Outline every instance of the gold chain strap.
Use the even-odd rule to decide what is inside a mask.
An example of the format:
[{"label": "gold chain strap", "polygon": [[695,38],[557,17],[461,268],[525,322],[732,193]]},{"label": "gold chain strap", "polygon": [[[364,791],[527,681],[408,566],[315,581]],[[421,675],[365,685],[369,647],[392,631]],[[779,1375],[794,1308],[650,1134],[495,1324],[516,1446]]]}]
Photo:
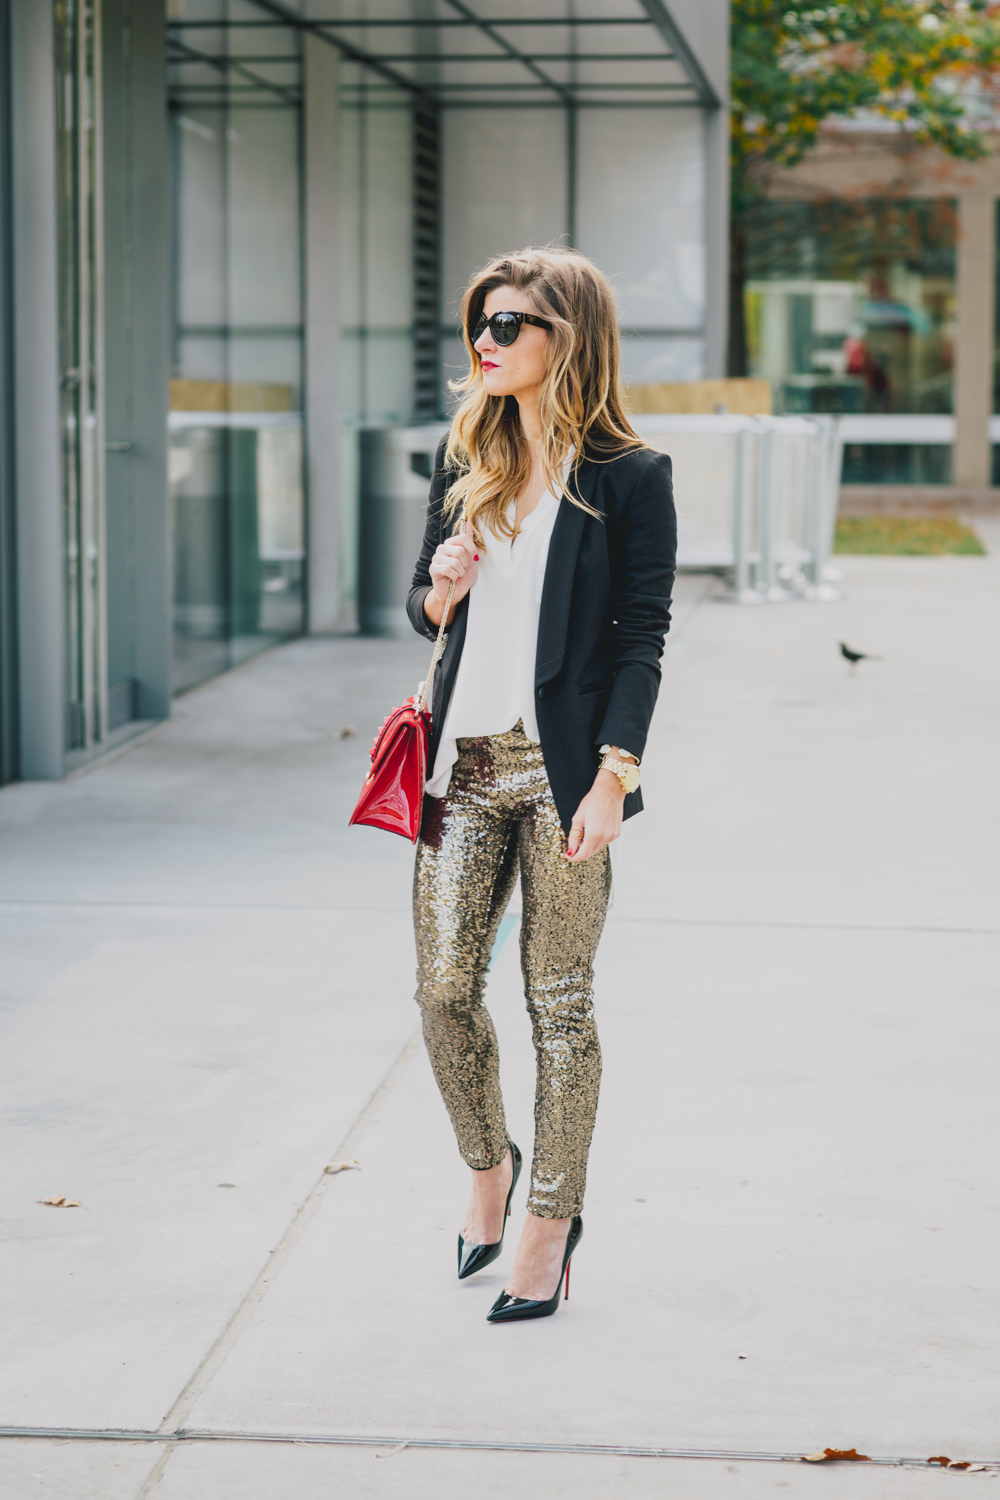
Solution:
[{"label": "gold chain strap", "polygon": [[430,666],[426,678],[420,685],[417,692],[415,702],[415,712],[424,712],[427,706],[427,692],[431,683],[446,642],[446,626],[455,589],[455,580],[451,581],[447,595]]}]

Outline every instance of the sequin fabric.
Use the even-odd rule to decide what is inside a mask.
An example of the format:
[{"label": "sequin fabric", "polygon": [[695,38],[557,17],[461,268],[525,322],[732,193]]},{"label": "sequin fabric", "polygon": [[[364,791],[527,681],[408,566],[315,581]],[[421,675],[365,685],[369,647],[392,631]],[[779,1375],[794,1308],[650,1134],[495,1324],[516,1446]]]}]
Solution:
[{"label": "sequin fabric", "polygon": [[520,723],[512,730],[497,736],[462,739],[447,796],[427,797],[414,874],[414,916],[418,963],[418,1000],[431,1063],[466,1163],[481,1170],[502,1162],[509,1140],[499,1080],[497,1034],[483,1001],[487,967],[497,929],[520,871],[522,896],[521,965],[537,1060],[534,1152],[527,1209],[540,1217],[559,1218],[580,1214],[600,1083],[601,1057],[594,1016],[593,961],[605,920],[612,878],[607,848],[577,866],[564,858],[566,840],[551,793],[540,747],[527,739]]}]

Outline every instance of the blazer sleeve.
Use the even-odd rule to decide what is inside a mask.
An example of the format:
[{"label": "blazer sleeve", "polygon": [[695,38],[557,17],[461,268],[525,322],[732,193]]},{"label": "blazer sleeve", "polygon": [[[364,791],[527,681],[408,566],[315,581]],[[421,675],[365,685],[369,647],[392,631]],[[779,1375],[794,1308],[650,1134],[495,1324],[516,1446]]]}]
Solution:
[{"label": "blazer sleeve", "polygon": [[653,453],[618,519],[613,557],[613,681],[606,711],[595,738],[595,744],[609,743],[642,757],[661,678],[660,662],[670,621],[671,596],[676,564],[676,516],[673,498],[671,460],[666,454]]},{"label": "blazer sleeve", "polygon": [[433,588],[428,566],[442,538],[443,528],[443,501],[451,479],[443,463],[448,438],[443,438],[437,449],[431,482],[424,537],[420,553],[416,563],[413,578],[406,605],[408,617],[415,631],[433,642],[437,636],[437,627],[431,624],[424,612],[424,601]]}]

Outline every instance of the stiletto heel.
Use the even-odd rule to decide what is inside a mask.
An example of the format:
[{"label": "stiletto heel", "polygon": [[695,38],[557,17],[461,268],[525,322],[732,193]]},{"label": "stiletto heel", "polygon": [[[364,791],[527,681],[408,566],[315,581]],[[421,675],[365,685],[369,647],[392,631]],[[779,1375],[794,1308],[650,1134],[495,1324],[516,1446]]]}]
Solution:
[{"label": "stiletto heel", "polygon": [[508,1193],[501,1237],[496,1243],[487,1245],[467,1245],[460,1233],[458,1237],[458,1278],[464,1279],[483,1269],[494,1261],[500,1255],[507,1221],[511,1213],[511,1199],[520,1174],[522,1163],[522,1155],[515,1143],[511,1142],[510,1147],[512,1156],[513,1172],[511,1186]]},{"label": "stiletto heel", "polygon": [[582,1236],[583,1228],[582,1217],[576,1216],[571,1220],[563,1262],[555,1292],[549,1300],[533,1300],[514,1297],[505,1291],[501,1293],[487,1316],[487,1321],[494,1323],[517,1321],[549,1316],[555,1312],[559,1303],[565,1277],[566,1297],[568,1301],[570,1260]]}]

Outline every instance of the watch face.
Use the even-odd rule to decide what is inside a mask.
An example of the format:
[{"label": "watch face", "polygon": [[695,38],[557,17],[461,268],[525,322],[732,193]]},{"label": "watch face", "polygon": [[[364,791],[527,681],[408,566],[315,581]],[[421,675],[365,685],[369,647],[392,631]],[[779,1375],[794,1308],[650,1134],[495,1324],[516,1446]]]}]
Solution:
[{"label": "watch face", "polygon": [[625,791],[628,793],[635,791],[639,784],[640,780],[640,773],[638,767],[630,767],[624,778]]}]

